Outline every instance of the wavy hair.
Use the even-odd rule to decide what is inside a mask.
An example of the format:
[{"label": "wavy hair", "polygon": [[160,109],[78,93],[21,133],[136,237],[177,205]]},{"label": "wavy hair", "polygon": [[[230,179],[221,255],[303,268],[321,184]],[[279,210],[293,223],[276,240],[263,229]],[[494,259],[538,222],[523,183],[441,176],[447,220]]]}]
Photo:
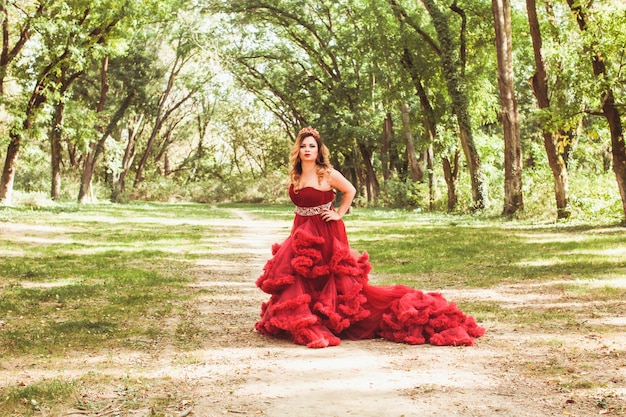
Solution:
[{"label": "wavy hair", "polygon": [[318,149],[318,155],[316,161],[316,168],[318,177],[318,181],[320,184],[324,176],[329,173],[332,167],[329,161],[329,150],[324,144],[317,130],[310,126],[300,129],[290,153],[290,174],[291,182],[296,190],[298,189],[298,185],[302,171],[302,163],[299,154],[301,145],[303,140],[308,137],[313,137],[317,143]]}]

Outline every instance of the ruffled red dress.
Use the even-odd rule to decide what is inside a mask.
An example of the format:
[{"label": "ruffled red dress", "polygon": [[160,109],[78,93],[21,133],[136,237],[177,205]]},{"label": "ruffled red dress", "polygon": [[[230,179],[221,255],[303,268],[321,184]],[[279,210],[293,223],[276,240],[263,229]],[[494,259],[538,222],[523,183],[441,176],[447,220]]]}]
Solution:
[{"label": "ruffled red dress", "polygon": [[376,286],[368,284],[368,275],[371,269],[368,253],[359,254],[349,247],[344,221],[324,221],[320,215],[322,206],[328,207],[335,198],[334,190],[323,191],[310,187],[303,188],[296,193],[291,186],[288,193],[296,207],[296,213],[290,236],[281,244],[275,244],[272,248],[273,257],[267,261],[263,274],[256,280],[256,285],[272,297],[261,306],[261,318],[254,326],[260,333],[271,336],[291,339],[294,343],[316,348],[339,345],[341,339],[359,340],[381,337],[391,341],[411,344],[454,345],[473,345],[474,338],[482,336],[486,330],[477,325],[473,317],[466,315],[437,292],[423,292],[404,285]]}]

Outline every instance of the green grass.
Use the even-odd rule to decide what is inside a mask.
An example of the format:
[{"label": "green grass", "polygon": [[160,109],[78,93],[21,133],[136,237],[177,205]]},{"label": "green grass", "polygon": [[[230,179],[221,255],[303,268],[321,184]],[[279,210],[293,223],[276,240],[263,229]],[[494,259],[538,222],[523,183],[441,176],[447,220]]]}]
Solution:
[{"label": "green grass", "polygon": [[61,402],[72,397],[78,389],[78,385],[76,381],[68,381],[60,379],[44,379],[36,383],[23,386],[11,387],[4,391],[0,391],[1,396],[0,401],[0,407],[4,404],[15,404],[14,408],[19,408],[21,415],[26,416],[40,415],[44,413],[41,408],[42,404],[48,404],[52,402]]},{"label": "green grass", "polygon": [[219,237],[233,232],[227,228],[216,228],[203,224],[209,220],[232,218],[231,211],[199,205],[131,204],[131,205],[66,206],[32,209],[2,208],[0,212],[3,228],[17,232],[0,235],[0,256],[4,259],[0,264],[0,318],[9,323],[0,334],[0,355],[26,353],[34,355],[63,351],[69,343],[84,348],[100,348],[138,337],[153,338],[161,332],[160,320],[181,314],[181,304],[190,297],[186,286],[193,278],[192,268],[194,260],[202,257],[219,242]]},{"label": "green grass", "polygon": [[358,210],[358,214],[345,218],[352,247],[360,251],[367,251],[374,267],[373,275],[380,275],[383,280],[433,288],[441,288],[465,286],[483,288],[502,283],[518,283],[528,281],[552,281],[565,278],[586,280],[619,278],[626,275],[626,246],[623,227],[606,225],[572,225],[536,224],[476,218],[465,216],[432,215],[406,212],[387,212]]}]

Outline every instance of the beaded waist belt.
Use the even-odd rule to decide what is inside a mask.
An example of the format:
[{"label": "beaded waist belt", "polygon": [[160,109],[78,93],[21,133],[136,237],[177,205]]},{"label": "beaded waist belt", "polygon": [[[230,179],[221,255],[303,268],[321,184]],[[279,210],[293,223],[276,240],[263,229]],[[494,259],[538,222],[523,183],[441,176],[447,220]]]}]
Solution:
[{"label": "beaded waist belt", "polygon": [[302,207],[296,206],[295,211],[296,214],[303,216],[311,216],[318,215],[322,213],[326,210],[330,209],[332,202],[328,202],[328,203],[317,206],[311,207]]}]

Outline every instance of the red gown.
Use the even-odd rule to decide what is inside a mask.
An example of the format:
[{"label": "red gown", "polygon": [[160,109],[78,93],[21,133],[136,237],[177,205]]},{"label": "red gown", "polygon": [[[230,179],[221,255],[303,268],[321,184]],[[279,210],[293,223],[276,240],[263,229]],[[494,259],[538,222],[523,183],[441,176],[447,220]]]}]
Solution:
[{"label": "red gown", "polygon": [[261,319],[254,325],[258,332],[271,336],[289,338],[295,343],[315,348],[339,345],[341,339],[359,340],[380,337],[393,341],[411,344],[454,345],[472,345],[474,338],[484,335],[485,329],[477,325],[473,317],[465,315],[454,303],[447,302],[438,292],[426,293],[404,285],[376,286],[368,284],[368,274],[371,269],[368,253],[359,254],[349,247],[344,221],[324,221],[315,208],[334,201],[334,190],[322,191],[308,186],[295,193],[292,186],[289,190],[290,198],[297,207],[306,208],[296,213],[290,236],[281,244],[275,244],[272,248],[273,257],[267,261],[263,274],[256,280],[256,285],[272,297],[261,306]]}]

